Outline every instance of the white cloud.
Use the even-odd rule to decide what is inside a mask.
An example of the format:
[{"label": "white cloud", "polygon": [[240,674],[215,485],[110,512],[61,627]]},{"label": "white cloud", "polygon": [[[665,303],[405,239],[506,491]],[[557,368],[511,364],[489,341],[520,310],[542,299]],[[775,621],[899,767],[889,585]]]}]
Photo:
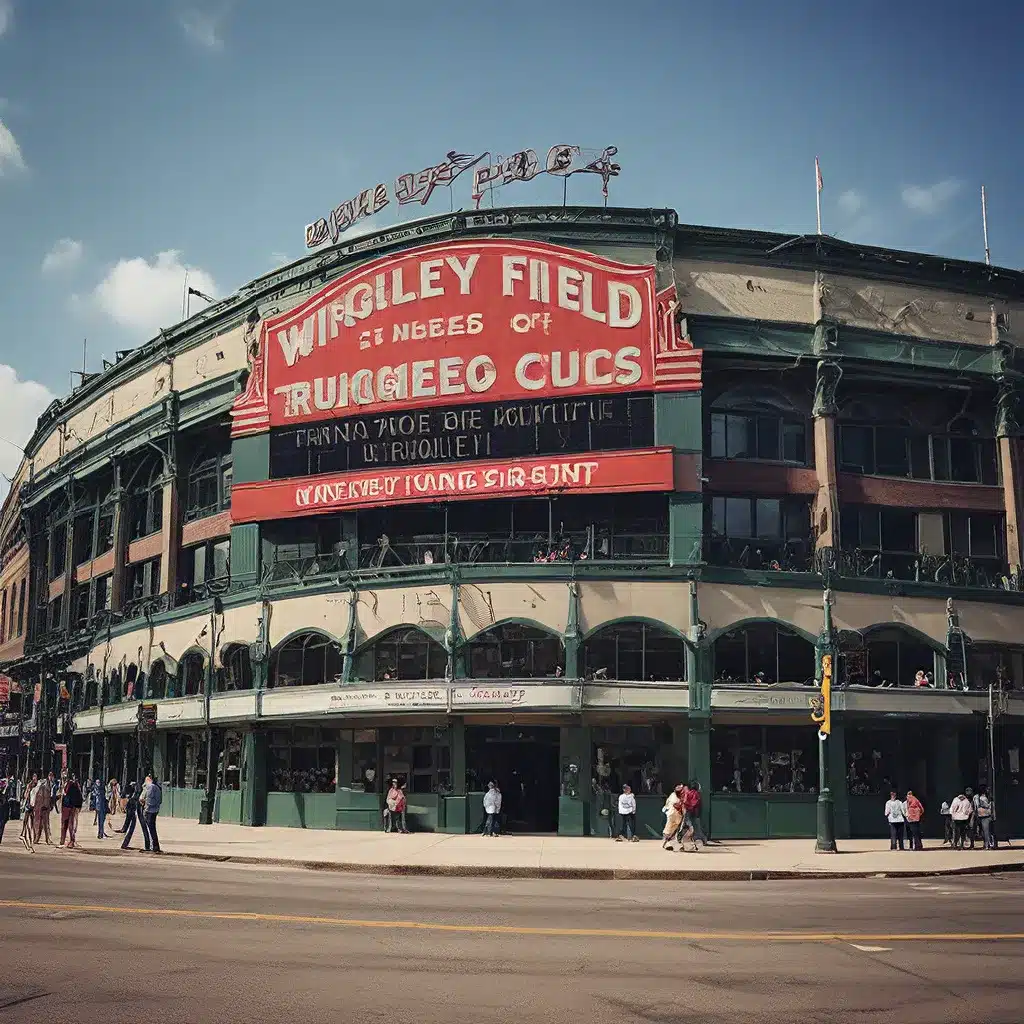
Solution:
[{"label": "white cloud", "polygon": [[3,36],[13,25],[13,0],[0,0],[0,36]]},{"label": "white cloud", "polygon": [[[55,397],[49,389],[37,382],[20,379],[15,369],[7,364],[0,364],[0,407],[4,411],[0,434],[4,440],[0,442],[0,471],[8,477],[13,476],[22,458],[20,447],[25,445],[35,428],[37,419]],[[5,495],[8,487],[6,480],[0,479],[0,500]]]},{"label": "white cloud", "polygon": [[[120,260],[96,287],[92,295],[96,307],[120,325],[147,335],[154,335],[160,327],[172,325],[180,321],[186,267],[176,249],[158,253],[152,263],[141,257]],[[188,267],[189,286],[215,297],[219,291],[211,275],[202,269]]]},{"label": "white cloud", "polygon": [[72,239],[64,238],[57,241],[44,257],[41,267],[43,274],[55,273],[72,269],[81,261],[84,249],[82,242]]},{"label": "white cloud", "polygon": [[26,167],[21,150],[14,136],[4,123],[0,120],[0,177],[4,176],[8,171],[22,171]]},{"label": "white cloud", "polygon": [[837,205],[840,212],[845,215],[851,217],[855,216],[861,212],[865,206],[865,197],[855,189],[848,189],[840,194],[837,200]]},{"label": "white cloud", "polygon": [[226,16],[226,8],[218,11],[208,11],[191,9],[183,12],[180,17],[180,24],[187,38],[197,45],[209,51],[219,51],[223,49],[224,43],[222,32],[222,26]]},{"label": "white cloud", "polygon": [[962,183],[956,179],[948,178],[929,186],[909,185],[904,187],[901,194],[904,205],[914,212],[926,215],[933,215],[938,213],[961,191]]}]

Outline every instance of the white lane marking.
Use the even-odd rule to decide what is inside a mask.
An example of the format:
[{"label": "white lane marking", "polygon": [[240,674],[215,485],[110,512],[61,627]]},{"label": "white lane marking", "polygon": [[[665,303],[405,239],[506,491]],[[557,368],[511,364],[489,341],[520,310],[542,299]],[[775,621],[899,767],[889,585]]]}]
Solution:
[{"label": "white lane marking", "polygon": [[891,951],[891,947],[886,947],[871,945],[862,945],[854,943],[850,943],[854,948],[860,951],[867,952],[876,952]]}]

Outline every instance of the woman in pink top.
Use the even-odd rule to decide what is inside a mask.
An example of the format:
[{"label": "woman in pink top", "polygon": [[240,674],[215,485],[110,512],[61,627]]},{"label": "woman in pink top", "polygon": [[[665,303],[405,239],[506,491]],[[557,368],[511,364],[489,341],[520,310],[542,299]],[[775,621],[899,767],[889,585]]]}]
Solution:
[{"label": "woman in pink top", "polygon": [[912,791],[908,791],[906,795],[906,816],[911,850],[922,850],[921,827],[920,823],[924,813],[924,807],[921,801],[914,795]]}]

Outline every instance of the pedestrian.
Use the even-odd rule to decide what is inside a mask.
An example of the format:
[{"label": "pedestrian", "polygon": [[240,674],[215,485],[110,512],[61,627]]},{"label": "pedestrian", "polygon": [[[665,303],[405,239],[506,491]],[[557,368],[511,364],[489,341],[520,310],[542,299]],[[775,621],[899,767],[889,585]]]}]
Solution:
[{"label": "pedestrian", "polygon": [[[993,840],[992,823],[992,802],[987,793],[987,788],[982,785],[973,801],[974,817],[980,827],[982,840],[984,849],[993,849],[995,845]],[[973,835],[972,837],[972,849],[973,847]]]},{"label": "pedestrian", "polygon": [[[9,806],[10,796],[14,791],[14,781],[13,777],[4,777],[0,779],[0,844],[2,844],[6,823],[10,817],[10,810]],[[17,811],[15,811],[15,817],[17,817]]]},{"label": "pedestrian", "polygon": [[105,832],[105,823],[108,810],[106,798],[106,792],[100,779],[96,778],[93,783],[92,792],[93,801],[96,812],[96,818],[98,830],[98,839],[104,839],[108,838]]},{"label": "pedestrian", "polygon": [[152,775],[147,775],[145,781],[140,799],[140,802],[144,809],[144,820],[146,828],[149,834],[151,851],[156,854],[161,853],[156,825],[156,820],[161,808],[162,800],[162,788]]},{"label": "pedestrian", "polygon": [[950,813],[950,805],[948,801],[943,801],[940,808],[940,815],[943,820],[943,830],[944,836],[942,846],[953,846],[953,828]]},{"label": "pedestrian", "polygon": [[483,797],[483,806],[486,817],[483,835],[488,836],[497,836],[500,832],[500,820],[501,794],[495,781],[488,782],[488,788]]},{"label": "pedestrian", "polygon": [[964,793],[960,793],[952,802],[950,809],[950,814],[954,831],[953,848],[963,850],[967,837],[968,826],[972,815],[972,803]]},{"label": "pedestrian", "polygon": [[689,828],[693,833],[695,850],[698,835],[706,848],[708,840],[700,824],[700,815],[702,802],[698,784],[694,782],[686,787],[684,803],[684,829]]},{"label": "pedestrian", "polygon": [[683,820],[683,805],[682,796],[683,788],[680,784],[668,796],[662,810],[666,817],[666,821],[663,831],[663,849],[672,851],[671,842],[675,839]]},{"label": "pedestrian", "polygon": [[976,798],[973,789],[969,787],[965,789],[964,794],[971,805],[971,814],[968,822],[967,835],[970,841],[970,849],[974,850],[976,835],[978,828],[978,820],[975,811],[975,804]]},{"label": "pedestrian", "polygon": [[129,782],[126,791],[125,818],[125,837],[121,845],[122,850],[129,850],[137,819],[143,836],[145,850],[150,852],[151,846],[150,837],[142,808],[139,801],[139,792],[134,782]]},{"label": "pedestrian", "polygon": [[889,825],[890,837],[890,850],[904,850],[904,835],[906,812],[903,802],[899,799],[896,791],[891,789],[889,799],[885,806],[884,814]]},{"label": "pedestrian", "polygon": [[121,796],[119,783],[116,778],[111,778],[108,784],[107,791],[107,797],[108,815],[112,816],[121,812]]},{"label": "pedestrian", "polygon": [[50,834],[49,819],[52,808],[52,794],[51,781],[53,777],[51,773],[39,780],[35,798],[33,802],[34,826],[34,841],[38,844],[45,834],[45,845],[53,845]]},{"label": "pedestrian", "polygon": [[37,774],[33,774],[29,782],[24,789],[23,794],[22,817],[22,828],[20,839],[27,849],[34,853],[33,836],[33,825],[34,803],[39,782]]},{"label": "pedestrian", "polygon": [[397,785],[397,794],[393,821],[397,819],[398,827],[398,831],[402,834],[409,834],[406,815],[407,807],[407,799],[404,787],[404,783],[399,782]]},{"label": "pedestrian", "polygon": [[76,848],[77,826],[79,814],[84,802],[82,790],[74,774],[71,774],[63,788],[63,794],[61,800],[61,829],[60,846],[64,847],[67,839],[69,848]]},{"label": "pedestrian", "polygon": [[680,797],[682,805],[682,821],[679,827],[677,838],[680,844],[678,852],[686,852],[686,842],[690,841],[693,845],[693,852],[698,852],[693,821],[690,815],[690,808],[693,804],[696,795],[691,789],[689,785],[684,783]]},{"label": "pedestrian", "polygon": [[908,790],[905,803],[906,825],[910,849],[919,851],[923,850],[923,846],[921,834],[921,823],[924,813],[923,803],[915,796],[913,792]]},{"label": "pedestrian", "polygon": [[396,830],[396,817],[400,791],[397,778],[390,779],[390,787],[386,795],[386,799],[384,813],[384,832],[389,833]]},{"label": "pedestrian", "polygon": [[628,841],[635,842],[639,841],[636,832],[636,816],[637,806],[636,799],[629,784],[624,784],[622,793],[618,796],[618,811],[621,824],[621,829],[616,841]]}]

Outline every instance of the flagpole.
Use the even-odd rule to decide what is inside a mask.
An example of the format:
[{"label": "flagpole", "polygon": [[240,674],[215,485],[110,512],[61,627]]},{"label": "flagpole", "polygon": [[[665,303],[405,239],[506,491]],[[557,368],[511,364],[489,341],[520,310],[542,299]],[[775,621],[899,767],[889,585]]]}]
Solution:
[{"label": "flagpole", "polygon": [[188,317],[188,268],[185,268],[184,279],[182,305],[182,320],[185,321]]},{"label": "flagpole", "polygon": [[986,265],[991,265],[987,223],[987,206],[986,189],[983,184],[981,187],[981,200],[985,261]]},{"label": "flagpole", "polygon": [[820,198],[822,189],[822,181],[819,162],[817,157],[815,157],[815,181],[816,203],[816,214],[817,234],[821,235],[822,231],[821,218],[821,202]]}]

